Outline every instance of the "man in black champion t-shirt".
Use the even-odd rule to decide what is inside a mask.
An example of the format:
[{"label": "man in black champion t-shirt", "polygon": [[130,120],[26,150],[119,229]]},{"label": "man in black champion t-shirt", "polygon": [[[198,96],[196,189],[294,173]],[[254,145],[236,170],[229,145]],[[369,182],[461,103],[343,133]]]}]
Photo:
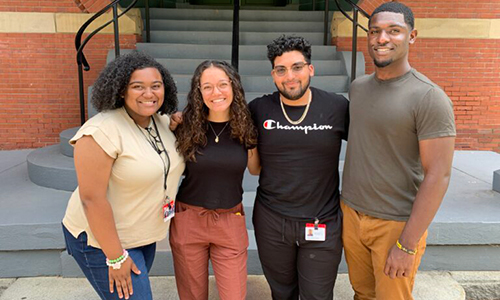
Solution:
[{"label": "man in black champion t-shirt", "polygon": [[[278,92],[255,99],[248,104],[259,133],[257,148],[260,160],[260,177],[254,209],[253,220],[259,256],[266,278],[271,288],[273,299],[333,299],[333,289],[342,252],[341,229],[342,220],[339,205],[339,183],[338,164],[342,138],[347,140],[348,122],[348,101],[342,96],[310,87],[310,81],[315,69],[311,63],[311,45],[302,37],[289,37],[281,36],[268,46],[268,55],[273,67],[271,74]],[[258,173],[259,168],[248,167],[252,173]]]}]

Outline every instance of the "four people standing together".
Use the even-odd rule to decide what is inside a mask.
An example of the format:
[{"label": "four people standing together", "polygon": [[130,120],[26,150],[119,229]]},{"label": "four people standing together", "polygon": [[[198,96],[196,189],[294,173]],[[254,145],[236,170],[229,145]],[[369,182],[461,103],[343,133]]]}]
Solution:
[{"label": "four people standing together", "polygon": [[[75,146],[75,162],[79,186],[72,196],[63,222],[68,251],[76,260],[102,299],[152,299],[148,275],[154,256],[156,242],[164,238],[170,221],[170,236],[177,286],[180,299],[208,299],[208,260],[212,261],[220,299],[246,299],[246,267],[248,239],[242,202],[242,181],[245,168],[260,178],[254,208],[253,221],[260,260],[274,299],[331,299],[344,245],[350,280],[357,300],[382,299],[410,299],[415,275],[425,248],[426,231],[444,196],[449,182],[455,132],[452,103],[443,91],[409,64],[408,53],[417,36],[412,11],[402,3],[384,3],[374,11],[369,21],[368,47],[376,72],[352,82],[348,101],[344,97],[309,86],[315,70],[311,62],[311,46],[304,38],[282,36],[268,45],[268,57],[272,66],[271,75],[278,91],[251,101],[247,107],[239,75],[229,64],[219,61],[206,61],[199,65],[192,79],[187,106],[181,116],[168,117],[176,108],[176,89],[170,74],[150,57],[136,52],[118,58],[104,69],[94,87],[93,101],[100,113],[85,124],[71,141]],[[342,196],[339,192],[339,156],[342,140],[349,140],[344,170]],[[178,182],[183,171],[185,176],[177,193]],[[175,130],[176,141],[168,127]]]}]

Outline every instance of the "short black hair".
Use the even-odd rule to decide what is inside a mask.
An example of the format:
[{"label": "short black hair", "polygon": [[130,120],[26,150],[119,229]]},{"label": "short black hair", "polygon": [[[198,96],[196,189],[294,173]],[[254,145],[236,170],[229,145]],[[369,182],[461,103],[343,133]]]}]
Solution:
[{"label": "short black hair", "polygon": [[369,19],[369,26],[371,21],[371,20],[375,14],[383,12],[390,12],[403,14],[405,23],[410,27],[410,31],[414,29],[414,16],[412,10],[407,6],[399,2],[388,2],[382,4],[375,9],[371,15]]},{"label": "short black hair", "polygon": [[267,46],[268,51],[267,56],[271,63],[274,69],[274,62],[275,58],[282,55],[287,52],[293,51],[297,51],[301,52],[305,59],[307,63],[311,64],[311,45],[306,39],[302,37],[281,35],[281,36],[268,45]]},{"label": "short black hair", "polygon": [[116,109],[124,106],[124,100],[123,96],[130,81],[131,76],[134,71],[149,68],[154,68],[158,70],[161,75],[165,90],[164,95],[164,102],[157,112],[161,114],[169,114],[176,111],[178,102],[177,97],[177,89],[174,81],[171,75],[165,67],[150,56],[144,53],[135,50],[130,53],[120,56],[108,64],[99,75],[93,86],[91,97],[91,103],[98,112]]}]

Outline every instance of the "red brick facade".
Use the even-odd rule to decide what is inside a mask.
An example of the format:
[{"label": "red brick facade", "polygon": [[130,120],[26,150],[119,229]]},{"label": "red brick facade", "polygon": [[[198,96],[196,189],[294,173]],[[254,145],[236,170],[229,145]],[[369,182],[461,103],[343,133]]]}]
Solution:
[{"label": "red brick facade", "polygon": [[[500,39],[455,39],[417,38],[416,42],[410,49],[410,61],[411,65],[442,87],[453,101],[456,119],[457,130],[456,149],[463,150],[489,150],[500,152],[500,71]],[[442,0],[407,0],[402,2],[411,7],[417,18],[500,18],[500,1],[493,0],[460,1]],[[368,55],[366,37],[358,38],[358,51],[363,51],[366,61],[366,73],[372,73],[374,69],[373,63]],[[340,51],[351,51],[351,38],[336,38],[334,42]],[[371,13],[375,7],[386,1],[376,0],[365,0],[360,3],[362,8]],[[447,15],[440,15],[443,8]]]},{"label": "red brick facade", "polygon": [[[80,125],[79,120],[79,108],[78,81],[76,59],[76,52],[74,44],[75,33],[54,33],[50,34],[30,33],[0,33],[0,150],[5,150],[42,147],[59,142],[59,134],[62,130]],[[114,39],[112,34],[97,34],[89,43],[86,48],[85,53],[92,70],[84,73],[85,90],[93,83],[105,64],[108,51],[114,48]],[[31,12],[47,11],[52,12],[81,12],[72,0],[42,1],[35,1],[1,0],[0,5],[0,11]],[[134,49],[140,36],[128,34],[120,37],[122,49]],[[91,7],[97,7],[95,2]]]},{"label": "red brick facade", "polygon": [[[466,0],[462,1],[458,0],[400,0],[396,2],[404,3],[410,7],[414,13],[416,18],[465,18],[470,19],[474,18],[485,19],[496,19],[500,18],[500,1],[496,0]],[[366,11],[370,13],[381,4],[389,1],[385,0],[360,0],[358,4]]]},{"label": "red brick facade", "polygon": [[97,12],[111,2],[109,0],[0,0],[0,11],[19,12],[64,12],[68,13],[83,12]]}]

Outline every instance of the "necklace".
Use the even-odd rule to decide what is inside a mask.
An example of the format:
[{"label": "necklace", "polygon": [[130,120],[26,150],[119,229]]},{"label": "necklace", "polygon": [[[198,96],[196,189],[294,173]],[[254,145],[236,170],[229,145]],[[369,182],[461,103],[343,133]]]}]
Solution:
[{"label": "necklace", "polygon": [[219,141],[219,137],[225,129],[229,123],[228,121],[221,131],[217,134],[212,126],[210,121],[209,120],[209,125],[211,129],[215,136],[216,136],[215,141],[217,144]]},{"label": "necklace", "polygon": [[304,120],[307,115],[310,105],[312,98],[312,91],[310,91],[308,102],[304,111],[301,117],[296,121],[292,121],[287,114],[285,110],[281,96],[280,94],[280,102],[282,111],[284,115],[288,122],[294,125],[298,125],[299,124]]}]

